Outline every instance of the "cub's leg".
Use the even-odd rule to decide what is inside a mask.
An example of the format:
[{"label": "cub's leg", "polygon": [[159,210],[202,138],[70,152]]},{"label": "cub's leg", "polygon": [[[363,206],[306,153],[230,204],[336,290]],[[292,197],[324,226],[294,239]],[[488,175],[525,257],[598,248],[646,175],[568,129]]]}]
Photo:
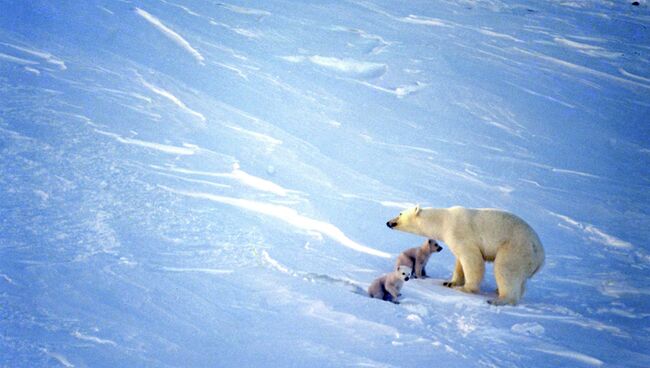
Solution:
[{"label": "cub's leg", "polygon": [[448,287],[463,286],[465,282],[465,278],[463,268],[461,263],[458,258],[456,258],[455,267],[451,280],[443,283],[444,286]]},{"label": "cub's leg", "polygon": [[387,300],[391,301],[396,304],[399,304],[398,300],[397,302],[398,297],[400,294],[396,287],[391,283],[387,283],[385,287],[385,288],[388,293],[392,298]]},{"label": "cub's leg", "polygon": [[413,269],[416,278],[424,278],[425,276],[424,264],[423,263],[421,259],[418,257],[415,258],[414,271]]}]

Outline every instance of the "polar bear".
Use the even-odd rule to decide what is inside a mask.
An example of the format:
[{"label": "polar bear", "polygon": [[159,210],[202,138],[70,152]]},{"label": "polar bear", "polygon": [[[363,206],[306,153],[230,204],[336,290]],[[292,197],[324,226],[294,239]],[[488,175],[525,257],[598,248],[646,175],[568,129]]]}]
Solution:
[{"label": "polar bear", "polygon": [[451,280],[444,286],[459,287],[463,292],[477,293],[484,274],[484,261],[495,262],[494,272],[498,289],[498,298],[487,302],[496,305],[510,304],[515,306],[524,294],[526,281],[542,267],[545,257],[544,249],[537,234],[526,222],[513,214],[495,209],[470,209],[461,207],[441,208],[422,208],[418,206],[406,210],[386,223],[389,228],[403,231],[442,241],[447,244],[456,258],[455,267]]},{"label": "polar bear", "polygon": [[394,271],[381,276],[372,282],[368,289],[368,295],[372,298],[376,298],[384,300],[391,301],[396,304],[400,303],[396,300],[400,294],[400,291],[405,281],[408,281],[413,269],[407,266],[401,266]]},{"label": "polar bear", "polygon": [[434,253],[439,252],[443,249],[434,239],[428,239],[419,247],[415,247],[407,249],[400,254],[397,259],[395,269],[397,269],[401,266],[407,266],[413,269],[411,276],[417,278],[422,278],[426,277],[426,273],[425,268],[431,254]]}]

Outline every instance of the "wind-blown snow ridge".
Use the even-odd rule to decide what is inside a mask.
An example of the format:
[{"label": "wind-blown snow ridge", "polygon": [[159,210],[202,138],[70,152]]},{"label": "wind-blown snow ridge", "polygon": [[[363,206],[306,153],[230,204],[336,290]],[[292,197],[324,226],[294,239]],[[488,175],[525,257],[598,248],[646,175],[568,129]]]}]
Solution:
[{"label": "wind-blown snow ridge", "polygon": [[258,20],[264,17],[272,15],[267,11],[256,9],[243,7],[225,3],[218,3],[218,5],[232,12],[247,15],[257,16]]},{"label": "wind-blown snow ridge", "polygon": [[5,61],[22,65],[36,65],[39,63],[34,61],[21,58],[9,55],[2,53],[0,53],[0,61]]},{"label": "wind-blown snow ridge", "polygon": [[67,68],[65,62],[59,59],[51,54],[47,52],[39,51],[28,48],[7,43],[0,43],[1,44],[7,46],[25,53],[42,59],[46,62],[50,64],[56,65],[60,70],[66,70]]},{"label": "wind-blown snow ridge", "polygon": [[298,214],[295,210],[288,207],[262,202],[198,192],[191,192],[175,189],[158,184],[158,188],[177,194],[194,198],[205,199],[216,202],[230,205],[253,212],[269,216],[283,221],[297,228],[308,231],[312,231],[322,233],[343,245],[356,251],[383,258],[391,258],[391,254],[368,247],[358,243],[350,239],[339,229],[335,226],[329,223],[312,219],[308,217]]},{"label": "wind-blown snow ridge", "polygon": [[404,85],[394,88],[388,88],[379,86],[375,84],[370,83],[366,81],[358,81],[360,84],[379,91],[386,93],[391,94],[399,98],[402,98],[417,92],[427,87],[428,85],[424,83],[417,81],[413,84]]},{"label": "wind-blown snow ridge", "polygon": [[233,270],[225,269],[200,268],[191,268],[169,267],[162,267],[161,269],[165,271],[183,273],[202,273],[214,275],[220,275],[231,274],[235,272]]},{"label": "wind-blown snow ridge", "polygon": [[84,334],[78,331],[76,331],[71,335],[74,337],[81,340],[86,341],[93,342],[102,345],[108,345],[117,346],[117,345],[114,341],[106,339],[102,339],[97,337]]},{"label": "wind-blown snow ridge", "polygon": [[179,173],[212,177],[216,177],[233,179],[238,181],[242,184],[251,188],[270,193],[283,197],[286,197],[292,191],[284,188],[277,184],[270,181],[250,174],[240,169],[239,163],[233,164],[233,169],[231,173],[219,173],[199,171],[173,167],[165,168],[153,165],[151,167],[155,169],[166,170]]},{"label": "wind-blown snow ridge", "polygon": [[594,366],[603,366],[604,362],[596,358],[580,353],[572,351],[564,350],[552,350],[548,349],[534,348],[534,350],[557,356],[573,359],[580,362],[588,364]]},{"label": "wind-blown snow ridge", "polygon": [[550,63],[582,73],[590,75],[611,81],[620,83],[628,87],[640,87],[646,89],[650,89],[650,85],[645,84],[635,81],[623,78],[587,67],[579,65],[563,60],[536,52],[526,50],[515,47],[513,50],[528,56],[549,62]]},{"label": "wind-blown snow ridge", "polygon": [[129,138],[125,138],[117,134],[95,129],[97,133],[110,137],[116,140],[121,143],[138,146],[151,149],[157,150],[165,153],[181,155],[191,155],[195,154],[198,148],[194,146],[180,147],[167,145],[145,141]]},{"label": "wind-blown snow ridge", "polygon": [[136,13],[139,15],[161,32],[167,37],[181,47],[191,54],[200,64],[204,65],[204,58],[197,50],[192,47],[190,43],[177,33],[173,30],[169,28],[165,25],[157,18],[149,13],[139,8],[135,8]]},{"label": "wind-blown snow ridge", "polygon": [[572,48],[581,53],[594,57],[602,57],[612,59],[619,57],[622,53],[610,52],[606,50],[601,47],[574,41],[564,38],[560,37],[556,37],[553,41],[566,47]]},{"label": "wind-blown snow ridge", "polygon": [[567,216],[555,213],[549,211],[550,214],[562,220],[567,224],[574,228],[578,229],[584,232],[589,240],[605,245],[620,248],[629,249],[634,246],[628,242],[606,233],[592,225],[579,222]]},{"label": "wind-blown snow ridge", "polygon": [[196,117],[201,121],[205,123],[206,119],[204,115],[187,107],[184,103],[170,92],[145,81],[144,79],[141,79],[142,84],[150,90],[155,93],[167,99],[173,103],[187,113]]}]

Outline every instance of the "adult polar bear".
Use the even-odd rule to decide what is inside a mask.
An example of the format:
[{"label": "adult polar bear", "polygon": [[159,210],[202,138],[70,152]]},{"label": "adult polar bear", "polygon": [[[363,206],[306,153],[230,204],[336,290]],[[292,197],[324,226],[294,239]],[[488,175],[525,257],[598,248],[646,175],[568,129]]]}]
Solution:
[{"label": "adult polar bear", "polygon": [[494,272],[498,289],[498,298],[488,303],[498,305],[509,304],[516,305],[524,293],[526,280],[531,277],[542,267],[545,257],[543,246],[535,231],[524,221],[511,213],[494,209],[469,209],[461,207],[441,208],[421,208],[417,206],[406,210],[386,223],[389,228],[424,236],[431,239],[440,240],[447,244],[456,258],[455,270],[450,281],[444,284],[450,287],[458,286],[464,292],[475,293],[479,291],[485,268],[484,261],[495,262]]}]

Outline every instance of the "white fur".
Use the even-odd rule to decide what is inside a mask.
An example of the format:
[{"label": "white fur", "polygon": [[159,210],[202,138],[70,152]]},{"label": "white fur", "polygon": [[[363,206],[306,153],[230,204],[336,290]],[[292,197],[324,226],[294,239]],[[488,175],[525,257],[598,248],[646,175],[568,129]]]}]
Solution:
[{"label": "white fur", "polygon": [[455,270],[450,281],[444,284],[451,287],[458,286],[462,291],[474,293],[478,292],[484,273],[484,261],[495,262],[494,271],[499,293],[498,299],[490,302],[494,304],[517,304],[524,293],[526,280],[534,275],[542,266],[545,258],[543,246],[535,231],[524,221],[511,213],[494,209],[469,209],[461,207],[441,208],[421,208],[417,206],[403,212],[386,224],[391,228],[420,235],[445,242],[456,257]]}]

